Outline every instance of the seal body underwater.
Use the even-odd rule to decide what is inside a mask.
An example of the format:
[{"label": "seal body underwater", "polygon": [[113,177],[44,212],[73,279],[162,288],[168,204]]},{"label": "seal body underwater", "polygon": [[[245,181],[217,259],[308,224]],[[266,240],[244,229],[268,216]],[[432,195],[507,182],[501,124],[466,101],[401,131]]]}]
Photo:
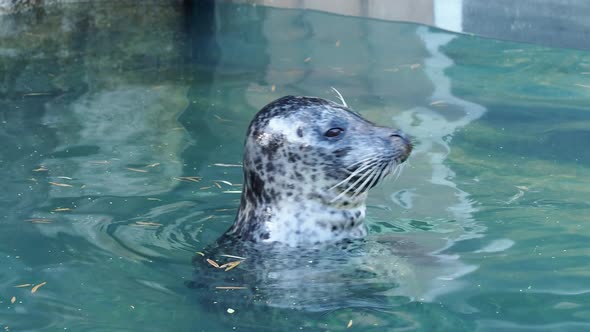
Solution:
[{"label": "seal body underwater", "polygon": [[399,169],[399,165],[407,159],[412,149],[412,144],[406,135],[399,130],[375,125],[343,105],[319,98],[309,97],[287,96],[269,103],[256,114],[247,131],[243,160],[244,182],[239,209],[234,224],[223,237],[259,243],[280,243],[292,246],[316,244],[363,237],[368,233],[364,222],[367,192],[387,175]]}]

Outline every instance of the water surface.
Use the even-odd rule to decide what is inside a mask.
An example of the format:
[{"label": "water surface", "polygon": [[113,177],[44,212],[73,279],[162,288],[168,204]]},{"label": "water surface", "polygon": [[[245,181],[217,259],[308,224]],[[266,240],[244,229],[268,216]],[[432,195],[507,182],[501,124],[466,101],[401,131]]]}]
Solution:
[{"label": "water surface", "polygon": [[[459,331],[590,331],[589,204],[590,53],[513,43],[453,34],[417,25],[376,21],[311,12],[230,5],[191,8],[156,2],[141,5],[116,2],[48,7],[25,13],[0,16],[0,170],[3,181],[0,209],[0,326],[11,331],[92,331],[345,330],[352,319],[350,330]],[[378,124],[401,128],[415,137],[417,146],[400,179],[379,186],[370,194],[367,220],[371,233],[363,249],[343,257],[338,250],[312,256],[321,263],[302,264],[294,275],[272,274],[286,292],[279,299],[294,295],[294,302],[252,303],[238,289],[215,295],[186,287],[195,278],[191,261],[231,225],[239,200],[242,141],[250,118],[265,104],[288,93],[336,99],[331,87],[338,88],[351,107]],[[314,279],[331,285],[314,294]],[[346,273],[348,267],[362,265],[366,273]],[[31,294],[32,286],[14,286],[47,282]],[[285,256],[286,264],[308,257]],[[332,268],[339,278],[326,279]],[[229,301],[218,303],[218,295]]]}]

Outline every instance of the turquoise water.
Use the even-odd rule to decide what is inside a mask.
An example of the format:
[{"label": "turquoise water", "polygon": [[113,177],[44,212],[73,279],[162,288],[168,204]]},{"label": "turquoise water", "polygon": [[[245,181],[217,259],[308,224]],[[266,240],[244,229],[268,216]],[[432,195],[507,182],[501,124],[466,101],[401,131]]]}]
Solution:
[{"label": "turquoise water", "polygon": [[[219,4],[213,15],[204,7],[188,8],[162,3],[134,6],[123,3],[95,4],[56,6],[24,13],[0,16],[0,170],[4,188],[0,193],[0,327],[12,331],[257,331],[261,330],[390,331],[590,331],[589,204],[590,53],[513,43],[452,34],[416,25],[376,21],[311,12]],[[239,290],[208,292],[186,286],[198,278],[191,261],[231,225],[239,200],[242,142],[249,119],[266,103],[287,93],[336,99],[331,87],[337,87],[351,106],[372,121],[401,128],[415,137],[417,147],[399,179],[372,190],[366,215],[371,234],[363,246],[345,254],[331,247],[324,252],[258,257],[257,271],[268,268],[271,301],[254,301]],[[220,277],[225,283],[231,272],[245,273],[241,266]],[[241,282],[262,283],[260,275]]]}]

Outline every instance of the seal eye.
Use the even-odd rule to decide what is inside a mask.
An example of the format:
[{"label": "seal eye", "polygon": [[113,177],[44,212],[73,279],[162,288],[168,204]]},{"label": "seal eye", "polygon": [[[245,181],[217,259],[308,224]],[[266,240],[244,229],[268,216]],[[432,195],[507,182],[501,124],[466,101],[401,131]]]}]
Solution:
[{"label": "seal eye", "polygon": [[344,129],[340,128],[332,128],[330,129],[324,133],[324,136],[329,137],[336,137],[340,135],[344,132]]}]

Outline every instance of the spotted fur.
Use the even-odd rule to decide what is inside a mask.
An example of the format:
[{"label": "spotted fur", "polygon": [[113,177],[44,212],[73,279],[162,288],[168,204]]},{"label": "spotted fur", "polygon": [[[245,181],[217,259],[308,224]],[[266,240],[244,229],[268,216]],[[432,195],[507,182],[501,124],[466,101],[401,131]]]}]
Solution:
[{"label": "spotted fur", "polygon": [[365,215],[365,202],[367,191],[404,161],[410,154],[412,147],[408,139],[401,131],[375,125],[344,106],[320,98],[287,96],[272,102],[259,111],[251,123],[247,133],[243,163],[244,169],[244,184],[240,205],[235,222],[225,235],[236,238],[256,242],[278,242],[294,246],[365,237],[367,231],[363,222]]}]

